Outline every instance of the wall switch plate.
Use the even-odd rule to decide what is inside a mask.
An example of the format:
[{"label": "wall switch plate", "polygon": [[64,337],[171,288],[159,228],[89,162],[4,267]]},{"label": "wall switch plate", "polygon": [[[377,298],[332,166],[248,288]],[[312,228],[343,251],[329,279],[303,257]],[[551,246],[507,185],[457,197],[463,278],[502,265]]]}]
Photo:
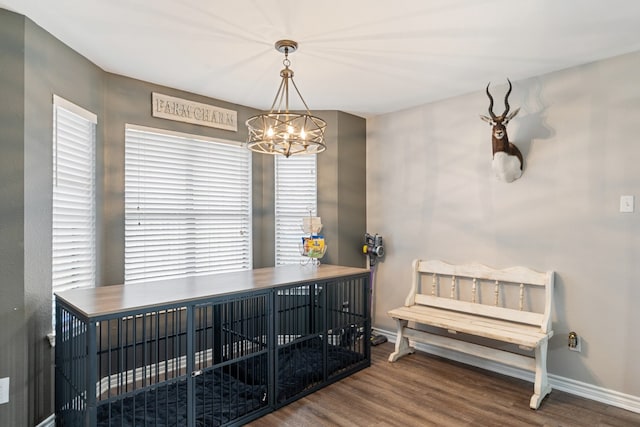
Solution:
[{"label": "wall switch plate", "polygon": [[623,195],[621,196],[620,197],[620,210],[618,210],[622,213],[630,213],[634,212],[634,196],[632,195]]},{"label": "wall switch plate", "polygon": [[0,404],[4,404],[9,402],[9,393],[10,379],[11,378],[7,377],[5,378],[1,378],[0,381]]}]

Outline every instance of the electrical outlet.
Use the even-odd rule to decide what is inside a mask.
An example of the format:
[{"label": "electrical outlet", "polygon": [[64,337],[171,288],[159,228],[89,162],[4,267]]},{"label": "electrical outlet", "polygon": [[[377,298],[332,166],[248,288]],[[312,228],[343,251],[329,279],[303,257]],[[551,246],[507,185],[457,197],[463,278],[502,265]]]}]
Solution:
[{"label": "electrical outlet", "polygon": [[5,378],[1,378],[0,381],[0,404],[4,404],[9,402],[9,393],[10,379],[11,378],[7,377]]},{"label": "electrical outlet", "polygon": [[569,335],[569,344],[568,346],[569,350],[577,352],[581,352],[581,337],[576,334],[572,331]]}]

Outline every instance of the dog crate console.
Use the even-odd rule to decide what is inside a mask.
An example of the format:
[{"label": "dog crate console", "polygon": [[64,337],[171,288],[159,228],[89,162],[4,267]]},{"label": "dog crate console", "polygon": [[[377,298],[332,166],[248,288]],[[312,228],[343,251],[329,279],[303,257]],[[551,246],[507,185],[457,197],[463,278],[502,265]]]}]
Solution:
[{"label": "dog crate console", "polygon": [[72,290],[56,294],[55,399],[56,426],[214,426],[243,424],[370,365],[369,271],[362,269],[328,265],[312,266],[279,267],[136,284]]}]

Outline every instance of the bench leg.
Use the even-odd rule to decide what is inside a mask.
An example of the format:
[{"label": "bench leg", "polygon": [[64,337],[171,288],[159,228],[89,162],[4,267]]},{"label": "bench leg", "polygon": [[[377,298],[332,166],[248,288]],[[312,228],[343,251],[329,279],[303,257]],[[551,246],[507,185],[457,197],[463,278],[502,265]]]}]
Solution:
[{"label": "bench leg", "polygon": [[546,340],[535,348],[535,363],[536,365],[535,374],[534,393],[530,401],[530,407],[533,409],[537,409],[544,398],[547,395],[551,392],[551,387],[548,382],[546,362],[547,358],[547,351],[548,341]]},{"label": "bench leg", "polygon": [[389,357],[389,362],[394,362],[403,356],[414,353],[415,349],[409,345],[409,342],[408,338],[404,336],[404,328],[407,326],[408,322],[407,320],[399,319],[395,319],[397,324],[397,334],[395,346],[395,350]]}]

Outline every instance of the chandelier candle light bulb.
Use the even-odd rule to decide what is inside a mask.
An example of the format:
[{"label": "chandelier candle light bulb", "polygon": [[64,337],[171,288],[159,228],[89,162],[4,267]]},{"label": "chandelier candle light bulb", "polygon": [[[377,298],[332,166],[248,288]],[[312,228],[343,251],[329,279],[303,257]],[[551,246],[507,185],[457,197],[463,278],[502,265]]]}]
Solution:
[{"label": "chandelier candle light bulb", "polygon": [[[269,112],[253,116],[246,121],[248,131],[247,148],[255,152],[271,154],[279,154],[288,157],[293,155],[312,154],[320,153],[326,149],[324,134],[326,127],[326,122],[322,119],[312,115],[293,79],[294,73],[289,67],[290,63],[287,55],[296,51],[298,46],[297,42],[290,40],[281,40],[275,43],[275,49],[286,55],[283,63],[285,67],[280,73],[282,80]],[[290,82],[305,108],[304,113],[289,112],[289,82]]]}]

